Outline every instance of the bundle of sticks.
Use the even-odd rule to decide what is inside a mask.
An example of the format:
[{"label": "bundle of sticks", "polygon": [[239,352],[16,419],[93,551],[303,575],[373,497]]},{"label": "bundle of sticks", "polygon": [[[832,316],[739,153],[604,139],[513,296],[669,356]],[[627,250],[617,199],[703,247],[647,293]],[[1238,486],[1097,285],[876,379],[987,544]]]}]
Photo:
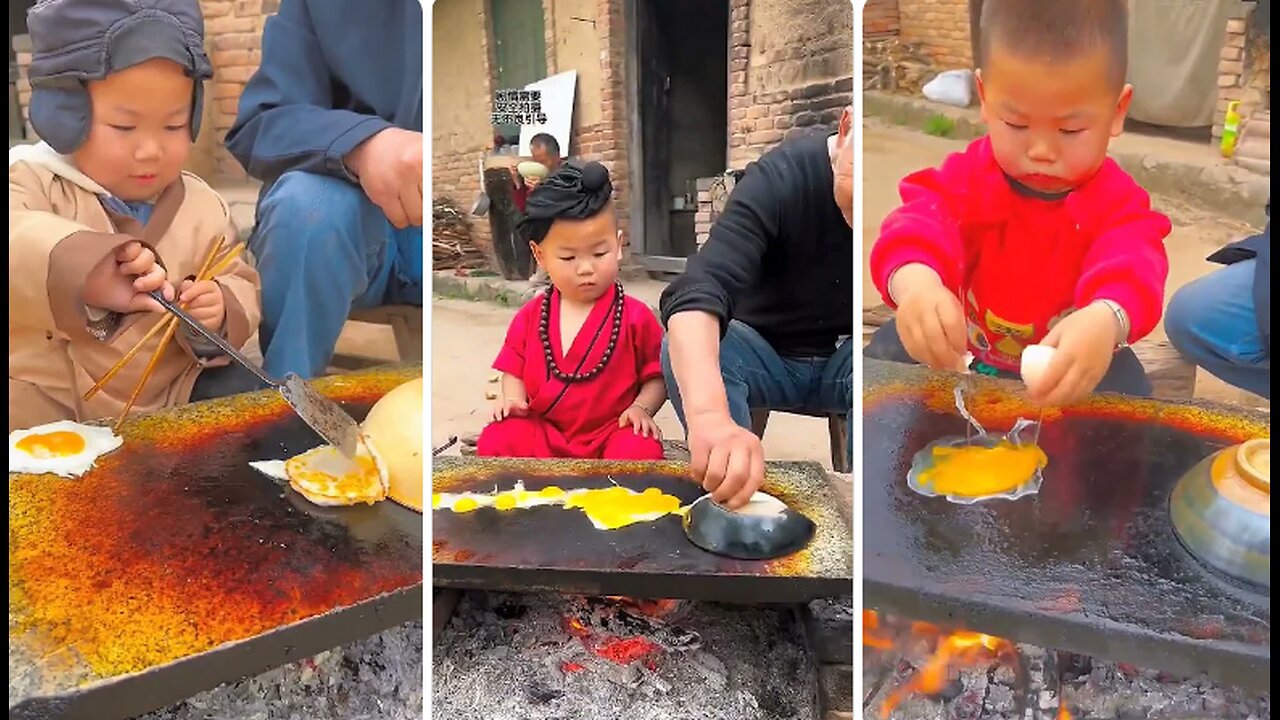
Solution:
[{"label": "bundle of sticks", "polygon": [[432,248],[432,261],[434,269],[481,269],[488,267],[488,258],[473,242],[469,225],[463,214],[447,199],[439,198],[433,201]]},{"label": "bundle of sticks", "polygon": [[[142,338],[85,393],[84,400],[89,400],[99,392],[127,365],[135,358],[146,344],[158,333],[164,332],[160,342],[114,425],[114,430],[118,432],[170,343],[181,322],[176,316],[165,313]],[[196,282],[209,281],[223,272],[246,247],[242,242],[225,249],[226,239],[223,235],[214,243],[196,276]],[[179,304],[185,310],[185,304]]]},{"label": "bundle of sticks", "polygon": [[933,61],[920,44],[904,43],[893,37],[864,40],[863,61],[863,89],[891,92],[917,93],[926,81],[935,74]]}]

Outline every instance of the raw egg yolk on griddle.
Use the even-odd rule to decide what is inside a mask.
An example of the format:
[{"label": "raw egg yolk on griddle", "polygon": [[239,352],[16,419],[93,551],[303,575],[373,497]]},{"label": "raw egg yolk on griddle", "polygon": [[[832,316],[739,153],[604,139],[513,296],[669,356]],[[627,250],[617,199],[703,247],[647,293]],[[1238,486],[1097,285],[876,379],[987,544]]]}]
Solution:
[{"label": "raw egg yolk on griddle", "polygon": [[613,530],[640,522],[653,521],[666,515],[682,512],[679,498],[665,494],[657,488],[651,488],[638,492],[619,486],[595,489],[581,489],[566,491],[556,486],[549,486],[536,491],[525,490],[520,482],[512,490],[482,495],[467,493],[458,495],[433,493],[432,509],[447,509],[457,513],[467,513],[486,506],[502,512],[545,506],[560,506],[564,508],[581,510],[597,529]]},{"label": "raw egg yolk on griddle", "polygon": [[1010,492],[1031,480],[1036,472],[1047,465],[1047,455],[1038,447],[1033,445],[1017,446],[1007,440],[991,448],[979,446],[937,447],[933,449],[933,465],[920,474],[920,483],[940,494],[968,497],[980,497]]},{"label": "raw egg yolk on griddle", "polygon": [[570,493],[565,507],[569,509],[581,509],[598,529],[616,529],[640,522],[651,521],[680,511],[681,505],[679,498],[665,494],[656,488],[648,488],[639,494],[627,488],[615,486],[611,488],[583,490]]}]

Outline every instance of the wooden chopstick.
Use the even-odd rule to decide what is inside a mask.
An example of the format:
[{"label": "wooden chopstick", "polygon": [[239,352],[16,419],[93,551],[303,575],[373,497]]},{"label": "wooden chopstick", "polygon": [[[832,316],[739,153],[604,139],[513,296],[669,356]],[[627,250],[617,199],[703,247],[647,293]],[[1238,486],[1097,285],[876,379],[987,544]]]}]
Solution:
[{"label": "wooden chopstick", "polygon": [[156,351],[151,357],[140,379],[114,425],[114,431],[118,434],[129,413],[144,387],[148,379],[155,369],[163,355],[164,350],[173,337],[177,329],[176,317],[175,322],[170,324],[162,338]]},{"label": "wooden chopstick", "polygon": [[[115,424],[115,432],[119,432],[120,427],[125,421],[129,412],[163,356],[168,344],[172,341],[181,321],[176,317],[169,317],[170,323],[151,358],[129,400],[123,409]],[[210,267],[226,238],[221,236],[197,275],[197,281],[204,281],[216,276],[236,258],[245,247],[243,243],[238,243],[225,253],[216,266]]]},{"label": "wooden chopstick", "polygon": [[[99,380],[87,391],[83,397],[86,402],[93,397],[125,367],[157,333],[174,323],[178,322],[177,318],[167,314],[156,322],[154,326]],[[200,276],[207,272],[217,256],[225,241],[225,236],[220,236],[206,257],[200,269]]]}]

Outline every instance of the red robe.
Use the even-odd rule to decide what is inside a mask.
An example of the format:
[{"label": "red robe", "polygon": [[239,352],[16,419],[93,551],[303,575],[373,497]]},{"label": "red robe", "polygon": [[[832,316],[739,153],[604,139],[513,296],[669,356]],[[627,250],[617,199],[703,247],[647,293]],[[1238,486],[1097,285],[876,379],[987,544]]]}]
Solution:
[{"label": "red robe", "polygon": [[[625,294],[619,334],[614,353],[600,374],[586,381],[565,383],[550,375],[539,333],[539,319],[543,297],[539,295],[524,305],[511,323],[505,342],[492,367],[522,379],[529,395],[529,413],[523,417],[511,417],[485,427],[479,439],[476,452],[479,456],[637,460],[656,460],[664,457],[660,441],[640,436],[629,426],[619,428],[619,417],[636,400],[642,383],[662,376],[660,357],[662,330],[650,308]],[[549,317],[549,334],[555,360],[563,373],[584,373],[595,367],[606,350],[612,326],[615,289],[606,293],[595,304],[566,354],[561,346],[559,324],[560,294],[554,293]]]},{"label": "red robe", "polygon": [[1040,341],[1060,318],[1098,299],[1116,301],[1130,316],[1130,344],[1149,334],[1160,320],[1168,262],[1163,242],[1171,228],[1169,219],[1151,208],[1148,194],[1112,160],[1107,158],[1094,176],[1061,200],[1049,201],[1021,196],[1010,186],[994,156],[989,138],[981,138],[961,153],[950,155],[940,168],[920,171],[902,180],[900,191],[904,204],[886,216],[870,257],[871,277],[889,305],[888,282],[898,268],[916,262],[932,267],[965,307],[970,351],[979,359],[997,368],[1018,372],[1022,348]]}]

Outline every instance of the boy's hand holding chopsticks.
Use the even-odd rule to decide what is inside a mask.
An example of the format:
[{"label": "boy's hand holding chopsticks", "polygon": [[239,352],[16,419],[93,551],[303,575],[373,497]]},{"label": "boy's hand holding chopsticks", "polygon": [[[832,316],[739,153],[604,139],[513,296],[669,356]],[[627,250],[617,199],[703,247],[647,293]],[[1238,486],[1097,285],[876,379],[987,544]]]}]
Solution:
[{"label": "boy's hand holding chopsticks", "polygon": [[123,244],[102,259],[90,272],[86,278],[83,293],[83,301],[88,307],[124,314],[139,312],[164,312],[162,307],[148,294],[159,289],[165,298],[171,300],[174,296],[174,288],[168,283],[166,269],[160,265],[154,252],[139,241],[131,241]]}]

